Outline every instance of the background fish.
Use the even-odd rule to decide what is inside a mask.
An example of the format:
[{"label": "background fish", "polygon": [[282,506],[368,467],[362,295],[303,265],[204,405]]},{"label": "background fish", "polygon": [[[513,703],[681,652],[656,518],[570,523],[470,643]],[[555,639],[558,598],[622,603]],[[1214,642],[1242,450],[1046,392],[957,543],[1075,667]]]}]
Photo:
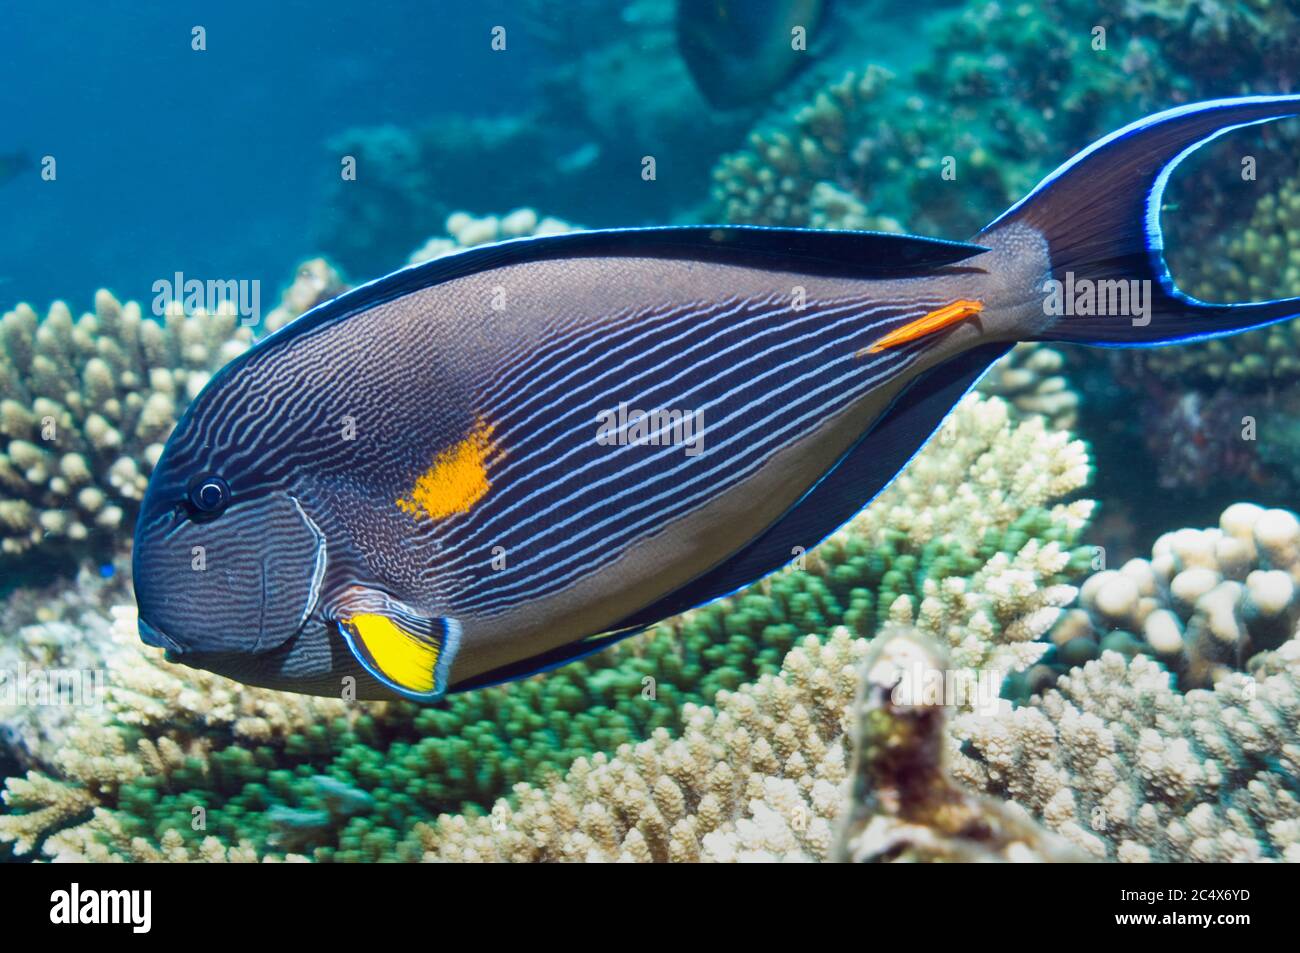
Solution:
[{"label": "background fish", "polygon": [[0,154],[0,185],[5,184],[32,168],[33,164],[26,153],[18,151]]},{"label": "background fish", "polygon": [[[823,42],[816,29],[823,23],[829,3],[818,0],[679,0],[676,19],[678,47],[698,89],[715,107],[733,107],[765,99],[805,65]],[[792,45],[792,29],[803,26],[808,47],[797,51]]]},{"label": "background fish", "polygon": [[[182,661],[262,685],[335,695],[354,676],[360,697],[441,698],[445,693],[521,676],[582,656],[666,616],[718,597],[779,568],[840,526],[894,477],[985,369],[1017,340],[1065,340],[1116,346],[1149,346],[1233,333],[1297,315],[1300,299],[1213,306],[1176,290],[1164,266],[1158,210],[1168,172],[1192,149],[1230,129],[1294,115],[1300,95],[1213,101],[1162,112],[1106,137],[1068,162],[968,243],[871,233],[692,227],[578,233],[492,245],[397,272],[313,310],[222,369],[191,405],[158,460],[137,525],[133,564],[142,638]],[[705,431],[695,456],[671,441],[601,440],[600,422],[623,406],[700,414]],[[1052,285],[1132,281],[1143,286],[1142,314],[1048,313]]]}]

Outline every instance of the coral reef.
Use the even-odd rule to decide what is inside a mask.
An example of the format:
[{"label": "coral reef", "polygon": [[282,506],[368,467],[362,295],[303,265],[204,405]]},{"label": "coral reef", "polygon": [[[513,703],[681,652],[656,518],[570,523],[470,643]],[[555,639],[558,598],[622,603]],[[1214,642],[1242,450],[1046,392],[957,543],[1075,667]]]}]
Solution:
[{"label": "coral reef", "polygon": [[1045,417],[1050,426],[1059,430],[1073,430],[1076,425],[1080,396],[1070,385],[1064,374],[1065,358],[1060,351],[1044,345],[1029,343],[1017,344],[1003,359],[994,364],[978,385],[979,393],[1003,398],[1021,415],[1037,414]]},{"label": "coral reef", "polygon": [[1249,66],[1248,74],[1261,88],[1287,89],[1295,82],[1293,50],[1289,42],[1300,23],[1300,12],[1291,4],[1254,0],[1232,3],[1207,0],[1108,0],[1100,5],[1104,12],[1123,19],[1150,49],[1159,49],[1171,67],[1205,85],[1239,84],[1243,63]]},{"label": "coral reef", "polygon": [[1084,582],[1079,592],[1079,607],[1068,612],[1051,635],[1064,664],[1080,664],[1109,649],[1130,655],[1142,652],[1160,659],[1176,676],[1181,689],[1207,687],[1246,669],[1247,660],[1262,650],[1275,648],[1291,636],[1300,617],[1300,522],[1292,512],[1237,502],[1223,511],[1218,527],[1202,530],[1184,529],[1161,536],[1152,547],[1152,559],[1132,559],[1117,570],[1100,570]]},{"label": "coral reef", "polygon": [[119,556],[114,563],[95,568],[82,566],[72,579],[19,588],[0,600],[0,763],[9,768],[5,776],[33,767],[48,767],[42,759],[51,756],[84,706],[95,706],[102,700],[107,674],[102,648],[109,643],[109,607],[130,598],[128,557]]},{"label": "coral reef", "polygon": [[[870,67],[847,74],[781,123],[757,129],[749,134],[747,148],[723,157],[713,171],[713,196],[724,221],[741,224],[868,228],[883,231],[903,231],[899,219],[904,202],[891,207],[873,194],[868,202],[860,196],[860,184],[873,176],[866,170],[875,154],[890,150],[864,150],[864,144],[876,142],[868,133],[851,131],[851,118],[874,123],[875,138],[898,147],[884,118],[889,107],[881,105],[893,76],[881,67]],[[875,159],[878,163],[901,165],[904,157],[893,154]]]},{"label": "coral reef", "polygon": [[[853,69],[792,108],[776,110],[756,124],[744,147],[723,157],[713,169],[713,216],[736,222],[969,235],[1019,198],[1065,157],[1126,120],[1194,98],[1291,89],[1295,81],[1273,31],[1300,29],[1300,12],[1280,4],[1226,5],[1211,2],[1174,5],[1109,0],[1098,7],[1072,1],[1048,6],[977,1],[932,19],[927,53],[896,76],[876,66]],[[1249,412],[1231,394],[1182,402],[1189,384],[1205,387],[1228,382],[1237,392],[1295,380],[1298,364],[1292,323],[1254,333],[1200,344],[1128,354],[1074,357],[1075,372],[1100,363],[1143,396],[1128,442],[1148,439],[1168,485],[1200,491],[1209,475],[1287,490],[1298,484],[1290,460],[1300,449],[1300,433],[1292,433],[1284,410],[1300,403],[1294,396],[1278,400],[1271,443],[1244,446],[1216,423]],[[1251,131],[1251,154],[1259,166],[1259,181],[1238,182],[1241,156],[1225,143],[1178,171],[1165,202],[1178,213],[1164,218],[1174,275],[1204,300],[1240,300],[1296,294],[1294,182],[1282,178],[1293,170],[1294,133],[1284,127]],[[1081,389],[1044,372],[1045,393],[1020,390],[1034,385],[1020,363],[1051,362],[1028,348],[1007,362],[1009,391],[996,369],[982,387],[1034,412],[1063,413],[1057,422],[1068,426]],[[1244,234],[1231,227],[1245,206],[1255,211]],[[1220,37],[1231,37],[1242,45],[1216,46]]]},{"label": "coral reef", "polygon": [[[1087,359],[1039,344],[1016,347],[873,506],[783,572],[579,663],[523,682],[455,696],[437,708],[310,698],[255,689],[172,664],[137,640],[123,548],[151,467],[183,407],[215,369],[254,340],[234,314],[168,311],[156,321],[102,291],[81,319],[57,302],[43,319],[24,304],[0,318],[0,553],[25,579],[0,605],[0,851],[62,860],[327,861],[390,860],[937,860],[1300,861],[1300,520],[1290,511],[1236,502],[1213,528],[1165,533],[1145,558],[1086,575],[1094,553],[1079,546],[1092,517],[1090,450],[1071,434],[1096,390],[1070,383],[1101,367],[1124,387],[1121,453],[1145,444],[1153,488],[1300,487],[1300,323],[1185,347]],[[331,155],[356,157],[358,178],[335,182],[320,223],[321,244],[357,275],[382,274],[442,221],[446,229],[409,256],[416,263],[491,241],[574,228],[519,204],[539,199],[562,216],[609,225],[676,218],[967,236],[1017,199],[1065,156],[1126,120],[1195,97],[1292,89],[1300,9],[1263,0],[1070,0],[1049,6],[976,0],[932,18],[926,54],[895,75],[875,65],[806,76],[755,125],[754,112],[703,115],[672,45],[672,3],[582,1],[569,16],[608,41],[575,47],[538,0],[528,0],[510,34],[557,61],[517,97],[530,112],[484,117],[437,116],[422,127],[349,129],[328,144]],[[1198,298],[1232,301],[1300,293],[1300,215],[1292,130],[1258,130],[1259,183],[1226,182],[1240,157],[1217,152],[1181,171],[1166,197],[1173,274]],[[992,678],[993,710],[968,697],[934,705],[895,694],[911,664]],[[271,332],[348,287],[332,263],[307,260],[261,328]],[[77,579],[36,587],[46,552],[81,560]],[[512,213],[481,217],[453,210],[466,199]],[[716,152],[709,212],[693,205]],[[39,699],[3,694],[18,671]],[[1259,418],[1260,441],[1241,440],[1243,417]],[[660,178],[642,179],[644,153],[654,152]],[[1253,206],[1244,230],[1226,225]]]},{"label": "coral reef", "polygon": [[[413,827],[450,810],[465,810],[465,822],[523,780],[539,787],[581,759],[651,739],[662,745],[688,728],[689,713],[712,704],[718,694],[775,674],[809,635],[824,636],[842,622],[864,636],[918,601],[917,623],[943,633],[965,664],[1025,665],[1047,646],[1030,642],[1074,592],[1064,581],[1078,566],[1069,555],[1092,504],[1054,502],[1079,487],[1089,474],[1086,451],[1066,434],[1047,432],[1040,417],[1012,425],[1005,403],[971,396],[960,406],[945,434],[931,443],[868,512],[794,567],[730,599],[693,611],[589,660],[523,682],[453,697],[441,710],[398,704],[352,706],[255,690],[169,664],[137,641],[131,610],[118,610],[105,704],[65,737],[46,741],[37,763],[49,767],[10,785],[0,837],[53,854],[147,857],[171,848],[199,851],[204,837],[259,856],[303,852],[318,860],[415,859],[427,849]],[[323,776],[367,796],[349,813],[331,810],[317,780]],[[192,831],[189,813],[198,805],[206,811],[207,831]],[[153,751],[176,753],[175,765]]]},{"label": "coral reef", "polygon": [[1047,505],[1080,489],[1089,479],[1090,463],[1085,445],[1061,431],[1048,431],[1041,417],[1012,424],[1006,402],[972,396],[963,399],[936,438],[875,502],[808,557],[812,573],[824,573],[838,587],[851,582],[845,622],[865,636],[887,621],[914,625],[949,645],[954,666],[1016,673],[1035,663],[1049,647],[1037,639],[1049,629],[1076,591],[1064,581],[1083,566],[1086,553],[1072,548],[1093,511],[1089,499]]},{"label": "coral reef", "polygon": [[[59,859],[326,860],[808,860],[829,857],[843,812],[855,803],[839,851],[856,859],[1061,859],[1073,856],[1062,840],[1091,857],[1125,860],[1299,859],[1300,806],[1286,778],[1295,776],[1300,700],[1300,641],[1285,637],[1247,664],[1251,674],[1220,672],[1214,690],[1179,691],[1159,661],[1106,652],[1021,706],[1001,699],[994,714],[954,702],[949,711],[884,699],[881,665],[918,651],[944,669],[1032,666],[1049,644],[1037,640],[1075,590],[1063,580],[1076,564],[1069,550],[1091,504],[1052,502],[1087,478],[1084,450],[1034,417],[1012,425],[1004,402],[971,396],[950,425],[872,507],[795,566],[740,595],[687,614],[591,660],[519,684],[458,696],[445,711],[393,703],[353,705],[253,689],[169,664],[135,639],[133,611],[117,608],[104,663],[111,673],[102,710],[85,710],[55,738],[36,738],[40,756],[26,776],[7,781],[0,839]],[[1273,609],[1274,627],[1294,621],[1279,578],[1298,563],[1300,524],[1291,514],[1242,504],[1227,511],[1218,531],[1172,533],[1158,542],[1146,572],[1180,595],[1209,559],[1248,592],[1243,613]],[[1087,582],[1078,612],[1120,612],[1114,578],[1139,574],[1131,567]],[[1231,611],[1197,602],[1211,637]],[[864,749],[851,772],[847,731],[856,723]],[[850,777],[873,779],[849,800]],[[950,777],[970,786],[1010,805],[955,787]],[[448,813],[458,784],[464,812]],[[612,713],[642,713],[616,728]]]},{"label": "coral reef", "polygon": [[[1239,669],[1250,655],[1292,632],[1294,584],[1286,551],[1291,515],[1246,508],[1229,513],[1216,549],[1249,553],[1239,566],[1198,566],[1190,553],[1206,539],[1190,530],[1161,540],[1145,573],[1135,564],[1086,584],[1082,607],[1063,621],[1090,627],[1080,662],[1113,645],[1134,652],[1133,611],[1147,611],[1161,656],[1188,687],[1216,682],[1216,691],[1179,694],[1156,662],[1110,653],[1068,677],[1034,705],[993,720],[959,716],[979,761],[964,755],[968,778],[1005,797],[1009,778],[1036,783],[1023,803],[1094,855],[1126,860],[1295,858],[1295,711],[1294,640],[1254,661],[1266,699],[1258,709]],[[1104,4],[1105,22],[1130,28],[1116,53],[1121,71],[1083,49],[1087,33],[1063,28],[1073,4],[1049,11],[975,3],[946,28],[912,89],[878,71],[859,71],[826,88],[808,104],[752,133],[747,150],[724,158],[715,171],[715,200],[728,221],[897,230],[901,221],[919,232],[977,226],[1020,195],[1060,157],[1062,144],[1084,145],[1113,122],[1102,119],[1106,102],[1138,103],[1139,112],[1223,87],[1200,66],[1209,55],[1221,76],[1231,76],[1241,55],[1248,57],[1262,92],[1290,86],[1291,72],[1277,42],[1296,27],[1293,9],[1191,3],[1175,15],[1164,4]],[[1189,379],[1249,386],[1295,376],[1293,327],[1279,326],[1253,336],[1141,355],[1156,374],[1185,385]],[[1294,294],[1289,200],[1264,199],[1248,232],[1226,252],[1235,273],[1194,277],[1188,288],[1209,301]],[[983,389],[1009,397],[1029,413],[1073,413],[1078,397],[1055,380],[1045,393],[1016,364],[1043,349],[1024,349],[988,378]],[[1223,474],[1232,445],[1217,453],[1183,429],[1167,442],[1196,452],[1187,467]],[[937,175],[941,152],[957,156],[963,209],[949,208]],[[928,97],[942,95],[944,121],[974,133],[954,146],[929,121]],[[1208,235],[1232,208],[1222,200],[1181,227],[1191,234]],[[852,608],[868,616],[897,606],[900,621],[911,619],[912,607],[883,595]],[[1228,396],[1223,413],[1234,425],[1213,430],[1235,436],[1242,405]],[[1219,574],[1204,594],[1190,591],[1198,567]],[[1099,604],[1129,606],[1127,619],[1095,619]],[[1282,437],[1260,445],[1285,460],[1295,444]],[[991,117],[979,101],[1017,105]],[[1020,746],[1011,758],[999,747],[1010,736]],[[1201,175],[1191,189],[1217,194]],[[1215,410],[1190,408],[1196,425]],[[1240,474],[1251,476],[1259,466],[1244,458]],[[1093,23],[1097,13],[1083,10],[1078,22]],[[1258,525],[1269,545],[1253,537]]]},{"label": "coral reef", "polygon": [[[714,200],[725,220],[749,223],[873,228],[950,235],[971,234],[1028,191],[1069,146],[1083,146],[1106,129],[1108,102],[1143,100],[1138,76],[1115,68],[1088,49],[1090,37],[1055,8],[978,2],[941,21],[934,33],[933,52],[908,75],[896,76],[877,66],[851,70],[786,114],[767,118],[750,134],[746,148],[723,157],[714,170]],[[826,183],[845,195],[852,217],[814,221],[814,193]]]},{"label": "coral reef", "polygon": [[[1064,157],[1126,120],[1193,98],[1225,94],[1223,74],[1252,76],[1255,86],[1232,92],[1288,90],[1294,74],[1279,39],[1300,29],[1300,13],[1283,5],[1188,4],[1183,15],[1171,15],[1165,4],[1109,0],[1099,5],[1072,1],[1049,5],[974,2],[931,19],[927,53],[898,77],[876,67],[853,70],[809,95],[802,104],[762,119],[742,149],[723,157],[714,170],[714,202],[726,221],[797,225],[814,224],[813,192],[828,186],[845,195],[854,224],[894,230],[903,222],[908,231],[927,234],[969,235],[1019,198]],[[1193,234],[1212,234],[1201,219],[1187,223]],[[1219,46],[1215,37],[1231,37],[1241,45]],[[1285,157],[1285,147],[1275,144],[1268,155]],[[1212,76],[1202,67],[1211,60],[1219,70]],[[851,227],[822,219],[823,227]],[[1094,25],[1106,29],[1105,37],[1094,35]]]},{"label": "coral reef", "polygon": [[1110,652],[1061,678],[1055,687],[1023,708],[1009,709],[993,719],[961,714],[953,727],[954,773],[968,784],[1019,803],[1051,828],[1095,857],[1126,862],[1300,860],[1300,801],[1294,788],[1300,762],[1300,641],[1293,638],[1276,651],[1258,657],[1249,675],[1238,673],[1220,680],[1212,690],[1175,691],[1170,674],[1151,658]]},{"label": "coral reef", "polygon": [[119,540],[128,533],[152,466],[185,404],[200,390],[215,369],[249,346],[253,335],[232,310],[186,314],[178,306],[170,307],[160,322],[144,317],[135,302],[123,304],[103,290],[96,294],[94,312],[75,319],[66,305],[57,301],[43,320],[24,304],[0,318],[0,551],[11,556],[38,545]]},{"label": "coral reef", "polygon": [[451,213],[445,222],[446,235],[430,237],[409,257],[408,264],[415,264],[478,245],[515,238],[570,232],[580,227],[552,217],[541,218],[532,208],[520,208],[502,216],[492,215],[477,217],[462,211]]},{"label": "coral reef", "polygon": [[[265,774],[267,745],[320,745],[320,739],[346,731],[363,715],[337,701],[251,689],[197,670],[182,677],[156,653],[141,648],[135,630],[133,609],[114,609],[114,624],[99,648],[110,675],[102,705],[84,709],[43,760],[53,765],[57,778],[35,770],[7,782],[6,803],[36,807],[30,812],[4,815],[0,822],[0,839],[13,842],[19,852],[30,850],[48,832],[57,832],[46,851],[54,857],[160,859],[147,819],[150,806],[171,820],[157,829],[159,847],[167,848],[166,831],[191,828],[192,807],[205,808],[205,801],[193,798],[168,799],[170,791],[193,785],[207,774],[217,790],[237,779],[275,783]],[[216,752],[210,738],[223,733],[243,740],[248,747]]]},{"label": "coral reef", "polygon": [[894,862],[1079,861],[1087,856],[1034,822],[1020,805],[977,795],[955,784],[949,773],[946,724],[950,699],[927,697],[927,680],[943,684],[948,668],[946,654],[937,642],[906,627],[890,626],[874,640],[862,666],[856,703],[852,712],[854,748],[848,804],[843,810],[831,859],[855,862]]},{"label": "coral reef", "polygon": [[544,789],[525,784],[515,787],[516,807],[501,800],[487,818],[447,817],[418,830],[427,860],[593,860],[664,861],[815,860],[828,855],[846,772],[844,721],[856,683],[856,662],[866,644],[840,628],[824,644],[812,635],[789,653],[779,676],[768,676],[735,692],[719,692],[716,707],[687,706],[683,736],[673,741],[664,730],[641,744],[623,746],[612,756],[578,760],[562,780]]}]

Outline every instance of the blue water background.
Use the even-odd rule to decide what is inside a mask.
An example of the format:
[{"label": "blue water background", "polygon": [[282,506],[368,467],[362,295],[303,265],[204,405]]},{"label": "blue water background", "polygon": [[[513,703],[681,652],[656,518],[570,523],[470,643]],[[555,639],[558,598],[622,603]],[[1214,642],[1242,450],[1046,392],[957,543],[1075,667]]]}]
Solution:
[{"label": "blue water background", "polygon": [[[339,156],[325,151],[325,140],[351,126],[406,123],[450,112],[489,116],[516,109],[529,73],[545,66],[545,52],[520,42],[504,57],[490,51],[489,32],[513,7],[507,0],[387,0],[383,3],[327,2],[210,2],[70,0],[56,3],[6,2],[0,34],[0,155],[22,150],[35,165],[46,154],[57,158],[57,181],[42,182],[34,169],[0,186],[0,310],[24,299],[41,308],[62,297],[78,311],[88,307],[95,288],[108,287],[122,297],[147,298],[152,282],[178,271],[200,277],[261,279],[265,290],[284,285],[297,261],[313,251],[310,232],[327,178],[338,178]],[[207,52],[191,51],[191,27],[207,27]]]}]

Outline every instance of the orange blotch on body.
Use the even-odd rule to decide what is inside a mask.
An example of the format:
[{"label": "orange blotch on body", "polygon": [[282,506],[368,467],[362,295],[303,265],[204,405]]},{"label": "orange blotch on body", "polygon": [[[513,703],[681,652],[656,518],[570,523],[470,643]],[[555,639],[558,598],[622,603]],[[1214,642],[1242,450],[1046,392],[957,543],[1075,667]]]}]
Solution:
[{"label": "orange blotch on body", "polygon": [[468,512],[491,489],[485,464],[495,448],[492,442],[493,426],[480,420],[465,438],[437,455],[431,465],[418,479],[410,492],[396,501],[398,507],[412,516],[439,519]]}]

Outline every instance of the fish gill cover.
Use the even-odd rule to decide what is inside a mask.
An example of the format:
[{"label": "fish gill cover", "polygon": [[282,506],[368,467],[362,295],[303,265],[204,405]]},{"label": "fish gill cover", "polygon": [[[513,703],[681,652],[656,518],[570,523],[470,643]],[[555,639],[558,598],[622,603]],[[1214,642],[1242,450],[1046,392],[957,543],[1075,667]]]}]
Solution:
[{"label": "fish gill cover", "polygon": [[[140,642],[131,566],[135,524],[176,423],[220,368],[312,308],[394,270],[498,242],[595,228],[698,223],[886,231],[968,240],[1072,155],[1132,120],[1202,99],[1292,93],[1300,14],[1289,4],[1111,0],[1038,4],[951,2],[926,10],[888,0],[754,3],[483,3],[282,6],[142,13],[128,25],[88,6],[78,14],[17,8],[0,155],[0,192],[13,223],[0,239],[0,764],[4,778],[0,852],[5,860],[607,861],[908,860],[1300,861],[1300,506],[1300,323],[1284,322],[1234,337],[1152,350],[1093,350],[1060,343],[1020,343],[999,360],[881,495],[832,535],[789,553],[785,568],[567,666],[422,704],[252,687]],[[1177,284],[1201,301],[1246,302],[1300,295],[1300,202],[1294,121],[1235,131],[1180,165],[1163,197],[1166,253]],[[387,489],[387,472],[409,463],[413,477],[390,494],[394,515],[417,527],[472,513],[530,464],[509,446],[511,420],[467,416],[457,435],[335,482]],[[87,100],[77,75],[32,78],[71,46],[102,92]],[[364,394],[371,369],[355,351],[330,368],[345,393]],[[257,617],[231,613],[231,637],[256,637]],[[575,389],[598,367],[593,356],[570,364]],[[437,497],[434,475],[455,471],[456,497]],[[465,328],[471,355],[487,332]],[[524,361],[541,336],[517,343]]]}]

